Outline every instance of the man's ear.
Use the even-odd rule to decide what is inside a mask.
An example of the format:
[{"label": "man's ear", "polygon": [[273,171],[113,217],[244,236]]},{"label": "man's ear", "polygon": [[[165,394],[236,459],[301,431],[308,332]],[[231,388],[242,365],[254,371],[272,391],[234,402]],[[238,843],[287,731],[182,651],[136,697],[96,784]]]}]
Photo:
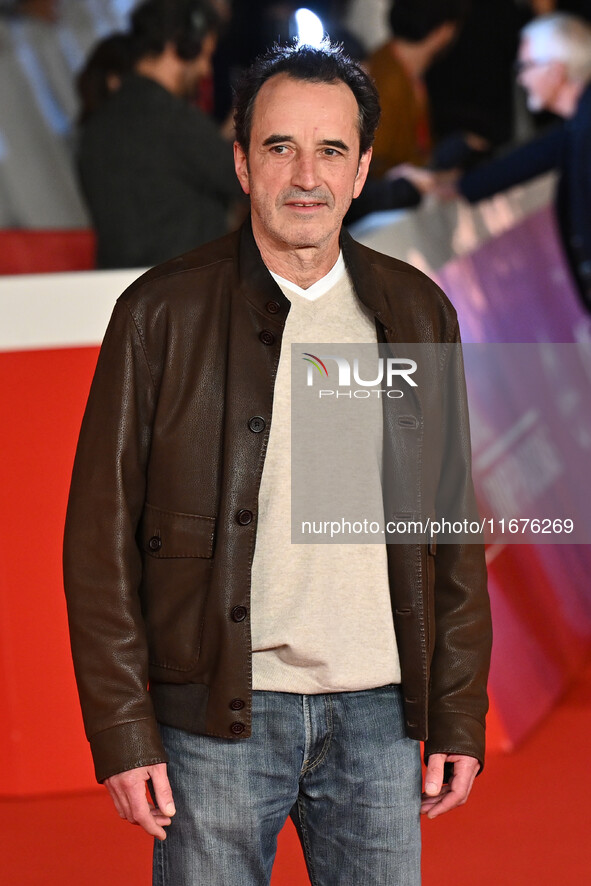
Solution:
[{"label": "man's ear", "polygon": [[371,147],[361,155],[354,185],[353,198],[358,197],[365,183],[368,173],[373,150]]},{"label": "man's ear", "polygon": [[235,141],[233,145],[234,155],[234,161],[236,174],[243,190],[246,195],[250,194],[248,159],[247,155],[239,142]]}]

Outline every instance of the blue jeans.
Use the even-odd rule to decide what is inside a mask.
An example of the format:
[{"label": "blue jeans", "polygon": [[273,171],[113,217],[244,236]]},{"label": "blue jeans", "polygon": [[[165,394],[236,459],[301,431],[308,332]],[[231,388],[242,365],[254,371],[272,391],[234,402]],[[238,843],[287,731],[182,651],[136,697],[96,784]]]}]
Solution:
[{"label": "blue jeans", "polygon": [[253,734],[249,739],[235,741],[196,735],[161,725],[162,738],[170,758],[169,775],[177,810],[164,842],[155,841],[153,886],[262,886],[269,883],[279,832],[290,813],[297,826],[312,886],[418,886],[420,882],[420,836],[419,815],[421,784],[420,745],[405,736],[401,694],[398,685],[365,691],[318,695],[303,695],[257,691],[253,698]]}]

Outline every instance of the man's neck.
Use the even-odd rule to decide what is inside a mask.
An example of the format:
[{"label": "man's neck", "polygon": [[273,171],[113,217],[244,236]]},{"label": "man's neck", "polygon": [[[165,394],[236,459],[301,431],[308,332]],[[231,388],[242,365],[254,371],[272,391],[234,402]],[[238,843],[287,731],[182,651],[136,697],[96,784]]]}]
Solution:
[{"label": "man's neck", "polygon": [[136,62],[134,69],[137,74],[155,81],[168,91],[174,95],[182,95],[182,65],[173,49],[168,44],[164,51],[158,56],[146,56]]},{"label": "man's neck", "polygon": [[338,258],[340,250],[338,236],[332,239],[330,243],[321,247],[311,246],[307,247],[276,249],[263,238],[257,237],[257,233],[253,224],[253,233],[263,261],[269,270],[303,289],[307,289],[327,274],[334,266]]}]

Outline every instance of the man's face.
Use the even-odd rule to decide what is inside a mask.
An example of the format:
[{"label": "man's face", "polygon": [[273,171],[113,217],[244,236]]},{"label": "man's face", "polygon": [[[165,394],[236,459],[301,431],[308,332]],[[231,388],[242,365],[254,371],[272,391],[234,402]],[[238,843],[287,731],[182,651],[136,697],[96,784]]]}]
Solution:
[{"label": "man's face", "polygon": [[259,242],[269,251],[327,246],[337,239],[343,219],[352,199],[360,193],[366,178],[372,150],[359,157],[358,105],[353,92],[341,81],[329,84],[295,80],[285,74],[278,74],[265,82],[255,100],[248,157],[237,142],[234,147],[236,172],[245,193],[250,195],[253,229]]},{"label": "man's face", "polygon": [[534,113],[547,109],[552,111],[557,94],[565,79],[565,72],[564,67],[560,62],[541,59],[534,56],[529,39],[525,38],[521,42],[518,57],[518,64],[519,68],[518,81],[525,90],[527,95],[527,107]]}]

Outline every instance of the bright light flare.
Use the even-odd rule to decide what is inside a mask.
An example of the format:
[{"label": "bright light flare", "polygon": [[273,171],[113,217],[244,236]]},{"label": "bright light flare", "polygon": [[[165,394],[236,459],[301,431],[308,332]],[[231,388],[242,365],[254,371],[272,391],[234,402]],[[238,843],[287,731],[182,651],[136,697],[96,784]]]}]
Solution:
[{"label": "bright light flare", "polygon": [[320,47],[324,39],[324,28],[321,20],[315,13],[306,8],[299,8],[295,13],[295,19],[297,31],[297,40],[300,45],[308,45],[316,48]]}]

